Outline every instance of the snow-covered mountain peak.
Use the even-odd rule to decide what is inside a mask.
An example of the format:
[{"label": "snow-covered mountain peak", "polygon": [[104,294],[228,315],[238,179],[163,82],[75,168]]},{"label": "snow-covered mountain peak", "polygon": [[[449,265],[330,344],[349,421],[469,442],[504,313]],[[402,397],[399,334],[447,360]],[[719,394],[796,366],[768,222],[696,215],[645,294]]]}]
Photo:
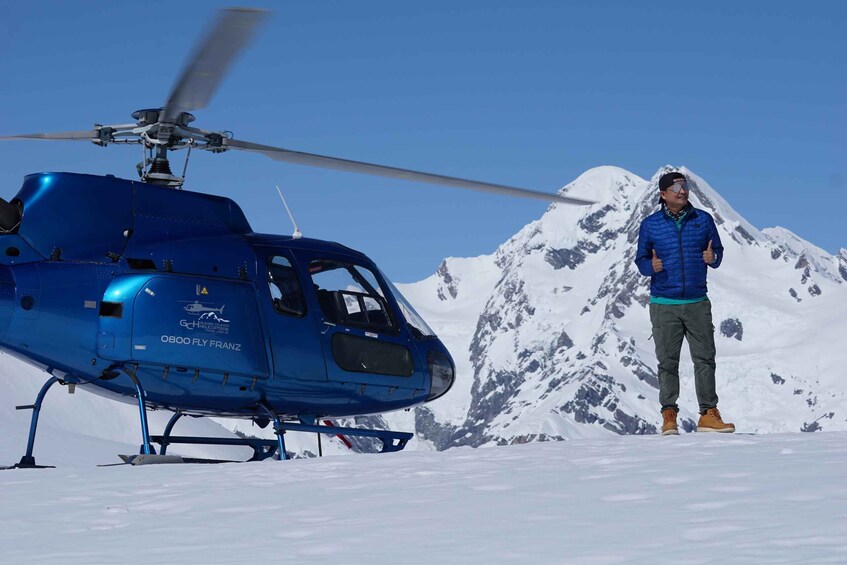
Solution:
[{"label": "snow-covered mountain peak", "polygon": [[[645,181],[627,170],[613,166],[600,166],[588,170],[573,181],[560,189],[559,194],[567,196],[589,200],[598,203],[590,208],[600,207],[620,201],[632,201],[633,194],[632,187],[638,187],[643,190]],[[554,203],[554,207],[562,207]]]},{"label": "snow-covered mountain peak", "polygon": [[596,202],[588,206],[576,206],[556,203],[552,204],[541,218],[527,225],[496,251],[498,265],[505,268],[506,264],[523,263],[527,256],[539,256],[556,270],[566,267],[572,269],[585,260],[587,256],[609,247],[609,243],[618,236],[637,205],[643,198],[648,186],[647,182],[636,175],[619,167],[604,166],[591,169],[561,189],[559,193]]},{"label": "snow-covered mountain peak", "polygon": [[[457,384],[451,395],[415,411],[417,433],[437,447],[571,438],[610,433],[654,433],[658,423],[657,380],[647,307],[650,280],[639,273],[633,262],[640,221],[659,208],[658,179],[668,171],[680,171],[690,180],[692,204],[713,215],[726,251],[723,266],[709,275],[719,355],[718,372],[721,406],[744,428],[762,431],[847,429],[847,390],[841,385],[847,352],[834,345],[834,336],[847,334],[842,306],[847,300],[847,250],[834,257],[780,227],[761,231],[742,217],[710,184],[688,168],[666,165],[647,181],[619,167],[596,167],[565,186],[560,193],[597,202],[589,206],[551,205],[542,217],[526,225],[491,256],[443,262],[436,277],[404,288],[413,294],[425,316],[435,316],[434,329],[444,338],[457,360]],[[692,430],[697,418],[693,392],[693,370],[684,351],[681,372],[683,383],[682,428]],[[828,331],[812,340],[818,324]]]}]

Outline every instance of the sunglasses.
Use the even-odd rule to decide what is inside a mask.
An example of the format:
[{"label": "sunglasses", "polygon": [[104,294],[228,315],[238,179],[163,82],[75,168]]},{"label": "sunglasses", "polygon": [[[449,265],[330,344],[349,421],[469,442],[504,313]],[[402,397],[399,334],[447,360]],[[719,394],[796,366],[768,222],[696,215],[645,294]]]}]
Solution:
[{"label": "sunglasses", "polygon": [[673,193],[677,194],[683,189],[687,191],[689,190],[689,186],[687,180],[679,179],[674,181],[674,183],[667,189],[672,191]]}]

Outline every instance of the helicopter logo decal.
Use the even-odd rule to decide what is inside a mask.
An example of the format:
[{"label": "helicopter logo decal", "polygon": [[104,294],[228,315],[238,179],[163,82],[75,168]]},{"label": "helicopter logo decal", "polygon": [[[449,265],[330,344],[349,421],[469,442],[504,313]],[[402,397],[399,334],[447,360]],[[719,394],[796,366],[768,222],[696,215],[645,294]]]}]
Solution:
[{"label": "helicopter logo decal", "polygon": [[221,317],[226,304],[217,307],[205,305],[196,301],[184,306],[183,310],[191,316],[197,316],[197,319],[181,319],[178,325],[188,330],[197,330],[222,335],[228,335],[230,330],[229,324],[230,320]]},{"label": "helicopter logo decal", "polygon": [[188,313],[192,315],[199,315],[208,313],[222,315],[225,305],[223,305],[219,308],[210,307],[206,306],[199,302],[196,301],[184,307],[184,310]]}]

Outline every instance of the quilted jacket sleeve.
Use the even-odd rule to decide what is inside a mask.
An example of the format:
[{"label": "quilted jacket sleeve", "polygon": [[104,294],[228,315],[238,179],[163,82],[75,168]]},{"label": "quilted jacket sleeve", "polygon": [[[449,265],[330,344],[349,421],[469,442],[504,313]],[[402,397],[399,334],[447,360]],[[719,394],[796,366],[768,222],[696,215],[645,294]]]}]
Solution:
[{"label": "quilted jacket sleeve", "polygon": [[712,243],[712,249],[715,255],[715,260],[708,267],[718,268],[722,261],[724,254],[724,249],[715,223],[711,215],[707,215],[709,224],[710,233],[709,237]]},{"label": "quilted jacket sleeve", "polygon": [[645,276],[650,276],[653,274],[652,263],[652,255],[653,247],[652,238],[649,234],[646,218],[641,224],[639,230],[639,234],[635,262],[641,274]]}]

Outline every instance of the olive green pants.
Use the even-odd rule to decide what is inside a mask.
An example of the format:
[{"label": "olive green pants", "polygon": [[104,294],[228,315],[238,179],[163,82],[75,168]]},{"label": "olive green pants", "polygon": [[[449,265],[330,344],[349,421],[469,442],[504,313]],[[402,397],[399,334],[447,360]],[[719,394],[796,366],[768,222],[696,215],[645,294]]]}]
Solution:
[{"label": "olive green pants", "polygon": [[683,337],[687,340],[694,367],[696,393],[701,415],[709,408],[717,407],[718,399],[715,387],[715,358],[716,354],[710,301],[708,299],[697,303],[676,305],[650,303],[650,315],[658,365],[659,397],[662,409],[678,409],[677,402],[680,393],[679,374],[679,363]]}]

